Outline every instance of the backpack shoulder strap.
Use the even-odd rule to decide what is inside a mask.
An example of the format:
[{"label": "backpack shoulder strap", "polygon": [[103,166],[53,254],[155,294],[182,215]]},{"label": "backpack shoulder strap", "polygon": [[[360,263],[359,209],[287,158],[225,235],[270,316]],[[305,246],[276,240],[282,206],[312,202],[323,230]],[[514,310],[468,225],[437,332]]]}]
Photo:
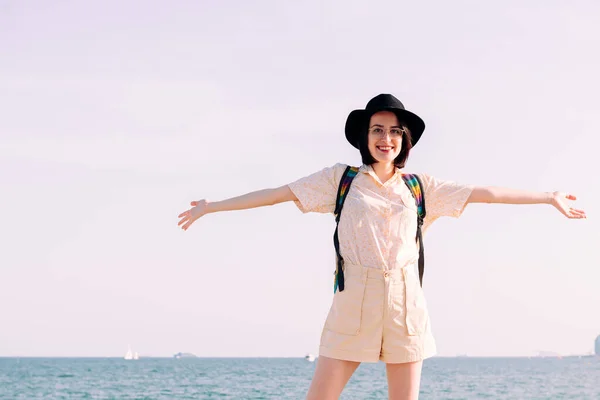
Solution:
[{"label": "backpack shoulder strap", "polygon": [[337,193],[336,200],[336,206],[334,212],[334,216],[335,214],[338,219],[340,214],[351,184],[353,180],[356,176],[359,169],[356,167],[347,166],[344,172],[340,181]]},{"label": "backpack shoulder strap", "polygon": [[422,227],[426,214],[424,192],[422,183],[417,174],[403,174],[402,177],[405,183],[411,192],[415,200],[417,208],[417,227],[416,240],[419,246],[419,256],[418,263],[420,283],[422,287],[424,271],[424,249],[422,235]]},{"label": "backpack shoulder strap", "polygon": [[347,166],[340,181],[337,193],[334,214],[336,218],[336,226],[333,239],[334,239],[334,245],[337,257],[334,284],[334,295],[337,290],[342,291],[344,290],[344,282],[343,259],[340,253],[338,233],[338,229],[342,208],[350,188],[351,183],[358,173],[359,169],[356,167]]},{"label": "backpack shoulder strap", "polygon": [[423,225],[422,224],[424,219],[426,215],[426,211],[424,193],[423,186],[421,181],[417,174],[403,174],[402,176],[405,183],[408,187],[412,194],[415,199],[417,207],[417,211],[419,218],[419,224]]}]

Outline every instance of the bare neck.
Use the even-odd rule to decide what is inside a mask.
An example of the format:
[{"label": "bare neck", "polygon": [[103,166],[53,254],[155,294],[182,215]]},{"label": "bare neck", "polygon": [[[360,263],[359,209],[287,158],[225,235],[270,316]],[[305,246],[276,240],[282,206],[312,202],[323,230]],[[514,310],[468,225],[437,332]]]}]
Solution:
[{"label": "bare neck", "polygon": [[378,177],[383,184],[388,180],[394,176],[395,171],[396,167],[393,163],[385,163],[377,162],[371,165],[375,173]]}]

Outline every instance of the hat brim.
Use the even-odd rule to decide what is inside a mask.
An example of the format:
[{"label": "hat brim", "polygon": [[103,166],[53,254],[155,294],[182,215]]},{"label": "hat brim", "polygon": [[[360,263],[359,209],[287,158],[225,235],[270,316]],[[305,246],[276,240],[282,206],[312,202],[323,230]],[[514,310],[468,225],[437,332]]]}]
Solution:
[{"label": "hat brim", "polygon": [[380,108],[376,110],[355,110],[350,113],[347,119],[345,127],[345,135],[349,143],[353,146],[358,149],[358,141],[361,130],[366,128],[371,117],[374,114],[381,111],[390,111],[395,113],[399,121],[404,123],[410,129],[412,140],[412,146],[414,147],[419,140],[423,133],[425,128],[425,123],[419,116],[407,110],[396,108]]}]

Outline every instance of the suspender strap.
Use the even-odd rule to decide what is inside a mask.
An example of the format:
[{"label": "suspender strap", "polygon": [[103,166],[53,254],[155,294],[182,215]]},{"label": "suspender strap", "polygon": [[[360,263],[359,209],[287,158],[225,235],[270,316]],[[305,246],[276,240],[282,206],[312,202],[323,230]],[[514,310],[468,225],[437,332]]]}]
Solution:
[{"label": "suspender strap", "polygon": [[344,262],[339,250],[338,226],[343,205],[349,191],[352,181],[358,172],[358,168],[347,166],[340,181],[336,198],[336,206],[334,211],[336,226],[333,238],[336,255],[336,268],[334,284],[334,294],[339,288],[339,292],[344,290]]},{"label": "suspender strap", "polygon": [[417,229],[416,238],[419,248],[419,254],[418,265],[420,284],[423,285],[424,265],[424,250],[422,234],[422,227],[426,214],[425,201],[422,189],[423,185],[419,177],[413,174],[404,174],[403,179],[415,199],[417,207]]}]

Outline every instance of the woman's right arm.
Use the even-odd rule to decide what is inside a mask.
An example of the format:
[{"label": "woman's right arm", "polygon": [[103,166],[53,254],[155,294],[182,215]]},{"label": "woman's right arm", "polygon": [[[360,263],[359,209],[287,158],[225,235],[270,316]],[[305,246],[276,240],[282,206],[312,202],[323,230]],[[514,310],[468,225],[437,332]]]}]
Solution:
[{"label": "woman's right arm", "polygon": [[284,202],[298,200],[290,189],[288,185],[285,185],[278,188],[261,190],[245,194],[240,196],[217,202],[209,202],[207,206],[207,213],[236,210],[240,210],[273,205]]},{"label": "woman's right arm", "polygon": [[192,223],[204,215],[211,213],[225,211],[240,210],[273,205],[284,202],[298,200],[287,184],[278,188],[271,189],[267,189],[256,191],[232,198],[215,202],[210,202],[206,200],[192,201],[190,204],[192,208],[180,214],[177,218],[181,218],[178,224],[182,229],[187,230]]}]

